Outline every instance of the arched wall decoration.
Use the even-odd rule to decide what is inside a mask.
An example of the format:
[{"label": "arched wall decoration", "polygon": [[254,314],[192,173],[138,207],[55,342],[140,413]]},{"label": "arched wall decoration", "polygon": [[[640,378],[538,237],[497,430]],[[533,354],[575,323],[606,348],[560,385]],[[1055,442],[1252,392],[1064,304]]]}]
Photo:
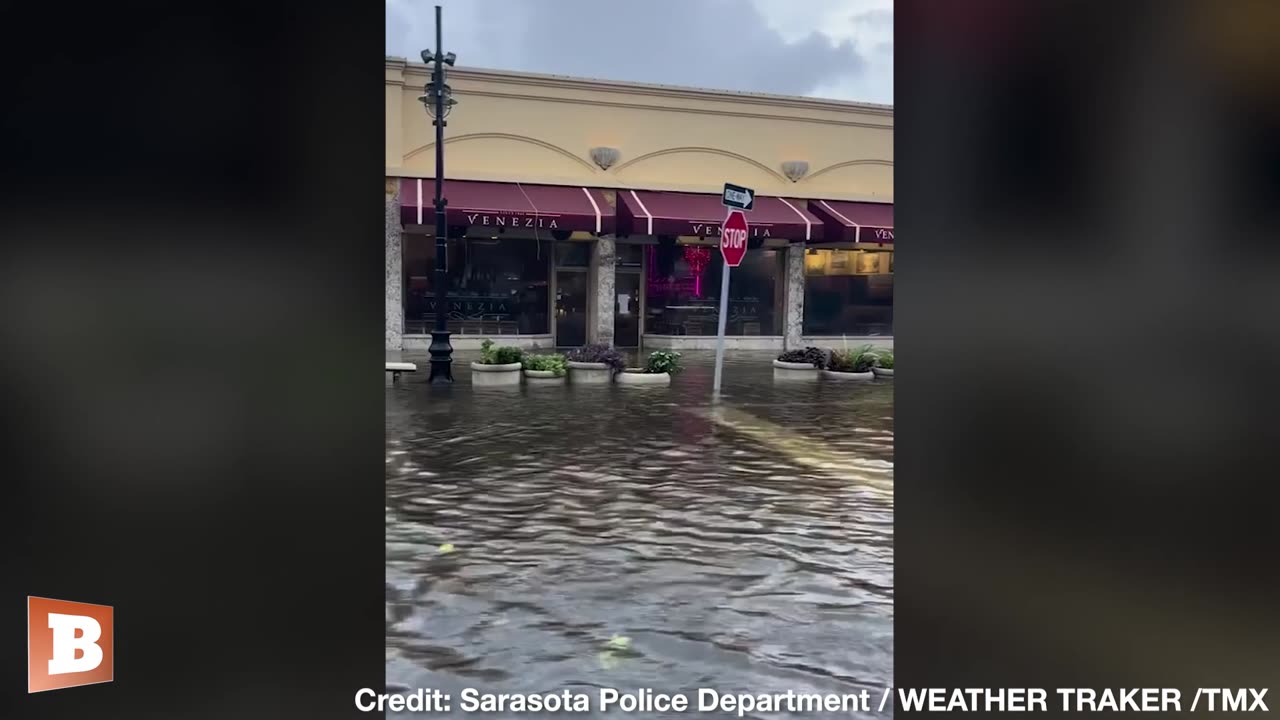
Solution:
[{"label": "arched wall decoration", "polygon": [[729,151],[706,147],[678,147],[656,151],[640,156],[616,166],[614,173],[620,173],[630,166],[652,158],[671,154],[686,153],[704,153],[724,156],[742,161],[760,169],[779,181],[789,183],[790,181],[778,172],[763,164],[751,158]]},{"label": "arched wall decoration", "polygon": [[817,177],[829,171],[851,166],[868,165],[882,166],[892,168],[894,164],[892,161],[871,159],[860,159],[836,163],[810,174],[803,178],[797,182],[803,182]]},{"label": "arched wall decoration", "polygon": [[[532,144],[557,153],[576,161],[585,168],[595,173],[599,171],[597,167],[573,153],[563,148],[544,141],[529,137],[505,133],[475,133],[445,138],[445,145],[471,140],[492,139],[501,139]],[[436,143],[432,142],[419,147],[404,155],[402,162],[406,162],[417,155],[433,149]]]}]

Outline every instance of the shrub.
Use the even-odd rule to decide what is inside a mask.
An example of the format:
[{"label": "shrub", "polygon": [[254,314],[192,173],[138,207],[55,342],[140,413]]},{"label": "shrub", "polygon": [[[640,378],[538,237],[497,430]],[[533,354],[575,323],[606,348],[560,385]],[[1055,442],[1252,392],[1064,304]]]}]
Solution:
[{"label": "shrub", "polygon": [[567,368],[567,362],[565,356],[560,354],[548,354],[544,355],[535,354],[525,356],[523,360],[523,367],[528,370],[541,371],[552,371],[556,377],[561,377],[565,375]]},{"label": "shrub", "polygon": [[681,353],[668,350],[657,350],[650,354],[647,360],[644,372],[657,374],[664,373],[674,375],[681,371],[680,359]]},{"label": "shrub", "polygon": [[801,350],[794,350],[786,351],[779,355],[777,359],[782,362],[801,363],[811,364],[818,368],[823,367],[826,359],[824,351],[819,348],[810,346],[806,347]]},{"label": "shrub", "polygon": [[871,345],[864,345],[856,348],[831,351],[827,366],[829,370],[840,372],[869,372],[875,361],[876,357]]},{"label": "shrub", "polygon": [[511,346],[502,346],[497,349],[496,354],[497,364],[505,364],[520,363],[524,353],[520,348]]},{"label": "shrub", "polygon": [[626,359],[620,351],[606,344],[597,343],[574,349],[568,352],[566,357],[568,361],[592,363],[605,363],[617,373],[626,367]]},{"label": "shrub", "polygon": [[517,363],[521,362],[523,352],[520,348],[512,346],[503,346],[495,347],[492,340],[486,338],[481,345],[481,355],[480,364],[497,365]]},{"label": "shrub", "polygon": [[875,363],[876,366],[884,369],[893,369],[894,365],[894,355],[892,350],[886,350],[877,352]]}]

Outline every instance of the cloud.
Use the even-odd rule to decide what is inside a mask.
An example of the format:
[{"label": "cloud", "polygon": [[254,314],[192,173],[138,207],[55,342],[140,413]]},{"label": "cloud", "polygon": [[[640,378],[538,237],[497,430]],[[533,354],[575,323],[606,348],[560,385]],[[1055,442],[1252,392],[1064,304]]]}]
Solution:
[{"label": "cloud", "polygon": [[892,58],[883,53],[883,43],[892,41],[892,7],[884,1],[857,0],[649,0],[632,3],[605,3],[595,0],[386,0],[387,53],[417,59],[420,50],[434,44],[434,4],[444,6],[445,49],[457,53],[460,66],[486,67],[617,80],[795,95],[813,95],[879,102],[892,102]]},{"label": "cloud", "polygon": [[880,8],[854,14],[850,20],[855,24],[878,28],[888,28],[890,32],[892,31],[893,19],[893,12],[889,9]]}]

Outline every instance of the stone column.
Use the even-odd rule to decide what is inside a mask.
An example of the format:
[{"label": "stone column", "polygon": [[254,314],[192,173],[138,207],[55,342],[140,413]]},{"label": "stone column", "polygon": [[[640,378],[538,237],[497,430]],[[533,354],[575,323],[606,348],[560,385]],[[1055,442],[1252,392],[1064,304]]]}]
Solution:
[{"label": "stone column", "polygon": [[588,342],[614,344],[615,296],[616,248],[614,236],[602,236],[596,240],[593,247],[590,272],[592,279],[594,303],[591,309],[588,331]]},{"label": "stone column", "polygon": [[802,331],[805,277],[804,272],[804,259],[807,246],[803,243],[793,243],[786,250],[785,304],[784,319],[784,349],[793,349],[802,347]]},{"label": "stone column", "polygon": [[402,269],[402,233],[399,182],[395,177],[386,179],[384,219],[385,232],[385,350],[403,350],[403,312],[402,289],[403,278]]}]

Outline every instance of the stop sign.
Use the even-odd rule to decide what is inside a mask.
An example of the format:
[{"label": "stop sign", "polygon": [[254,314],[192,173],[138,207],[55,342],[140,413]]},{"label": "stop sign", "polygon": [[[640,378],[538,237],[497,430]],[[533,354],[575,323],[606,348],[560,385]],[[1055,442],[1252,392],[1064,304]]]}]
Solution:
[{"label": "stop sign", "polygon": [[744,213],[737,209],[731,209],[722,225],[720,249],[727,266],[736,267],[740,265],[745,255],[747,248],[748,226]]}]

